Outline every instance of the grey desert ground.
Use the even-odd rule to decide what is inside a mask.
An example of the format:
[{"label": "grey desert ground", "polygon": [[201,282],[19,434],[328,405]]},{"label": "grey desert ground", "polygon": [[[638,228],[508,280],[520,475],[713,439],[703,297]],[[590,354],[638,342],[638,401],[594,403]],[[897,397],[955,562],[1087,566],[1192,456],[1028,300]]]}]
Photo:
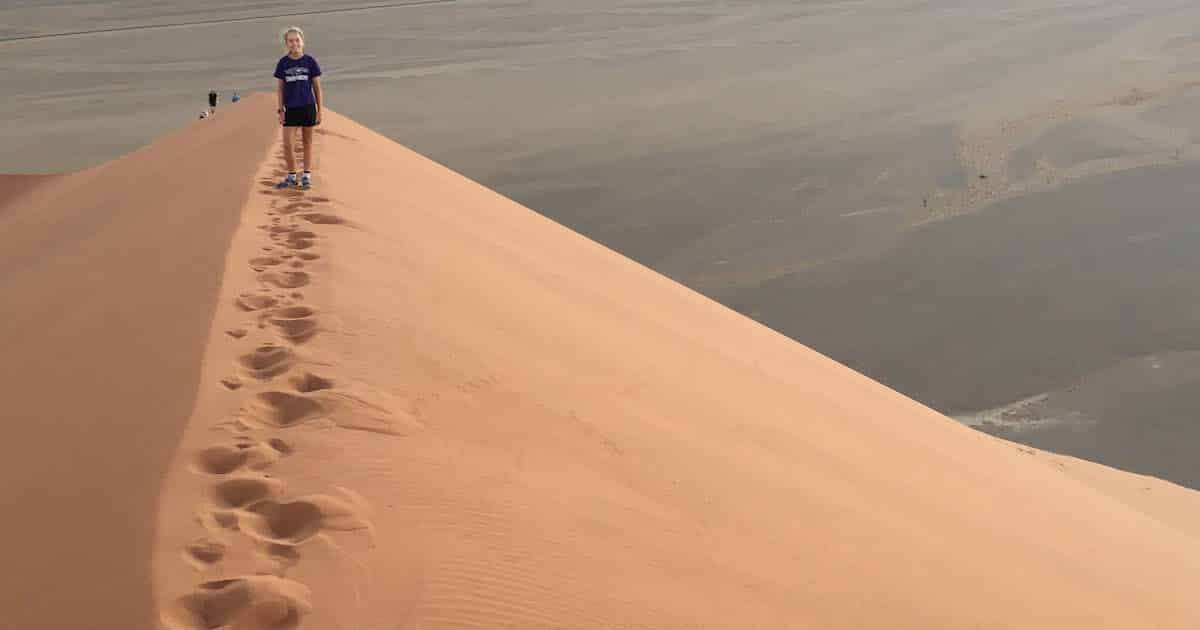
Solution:
[{"label": "grey desert ground", "polygon": [[[930,622],[1003,627],[1019,607],[1026,627],[1195,627],[1197,611],[1179,584],[1195,582],[1200,451],[1200,5],[1181,1],[629,1],[191,2],[18,0],[0,6],[0,261],[3,421],[15,429],[0,451],[6,514],[11,566],[0,608],[25,624],[103,619],[102,627],[216,627],[264,614],[282,628],[304,617],[306,627],[554,627],[690,627],[929,627]],[[323,67],[333,121],[320,134],[319,190],[301,198],[270,192],[280,167],[268,96],[281,27],[300,24]],[[223,93],[215,120],[196,121],[210,88]],[[930,562],[922,533],[933,529],[948,542]],[[615,578],[632,565],[649,590],[641,594]],[[879,591],[854,599],[865,574]],[[638,521],[654,529],[622,537]],[[951,560],[987,548],[965,566]],[[56,583],[71,601],[46,596]]]}]

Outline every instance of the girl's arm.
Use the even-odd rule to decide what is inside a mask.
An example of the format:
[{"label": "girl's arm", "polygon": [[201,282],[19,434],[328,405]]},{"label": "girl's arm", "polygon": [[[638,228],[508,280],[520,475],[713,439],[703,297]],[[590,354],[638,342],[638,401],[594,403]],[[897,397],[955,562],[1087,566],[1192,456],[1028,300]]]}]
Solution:
[{"label": "girl's arm", "polygon": [[278,115],[281,125],[284,121],[284,92],[285,82],[282,78],[278,80],[277,99],[277,104]]},{"label": "girl's arm", "polygon": [[313,89],[317,108],[316,121],[319,125],[322,117],[323,105],[323,94],[319,77],[313,77],[312,79]]}]

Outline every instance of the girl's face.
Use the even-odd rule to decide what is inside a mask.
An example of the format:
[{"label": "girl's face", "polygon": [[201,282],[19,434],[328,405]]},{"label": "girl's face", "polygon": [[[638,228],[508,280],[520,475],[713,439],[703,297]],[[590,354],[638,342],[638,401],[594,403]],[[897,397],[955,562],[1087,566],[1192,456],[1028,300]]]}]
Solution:
[{"label": "girl's face", "polygon": [[301,37],[298,33],[292,32],[287,34],[285,40],[287,49],[290,54],[300,54],[303,50],[303,41]]}]

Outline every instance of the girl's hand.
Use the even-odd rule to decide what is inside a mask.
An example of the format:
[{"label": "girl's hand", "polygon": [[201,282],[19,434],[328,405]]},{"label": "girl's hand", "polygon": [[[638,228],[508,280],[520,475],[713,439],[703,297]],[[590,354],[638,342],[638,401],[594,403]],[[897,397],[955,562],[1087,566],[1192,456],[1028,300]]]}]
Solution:
[{"label": "girl's hand", "polygon": [[322,113],[321,108],[318,107],[316,113],[315,121],[316,125],[320,125],[322,121]]},{"label": "girl's hand", "polygon": [[278,108],[278,116],[279,124],[282,125],[285,123],[285,110],[282,108]]}]

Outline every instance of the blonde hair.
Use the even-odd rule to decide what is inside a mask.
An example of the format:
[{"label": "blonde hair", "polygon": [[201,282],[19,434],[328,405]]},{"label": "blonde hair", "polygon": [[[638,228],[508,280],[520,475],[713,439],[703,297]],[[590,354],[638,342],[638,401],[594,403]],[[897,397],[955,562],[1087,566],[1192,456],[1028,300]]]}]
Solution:
[{"label": "blonde hair", "polygon": [[289,26],[281,33],[281,40],[286,49],[288,35],[294,33],[298,35],[303,46],[305,39],[304,31],[299,26]]}]

